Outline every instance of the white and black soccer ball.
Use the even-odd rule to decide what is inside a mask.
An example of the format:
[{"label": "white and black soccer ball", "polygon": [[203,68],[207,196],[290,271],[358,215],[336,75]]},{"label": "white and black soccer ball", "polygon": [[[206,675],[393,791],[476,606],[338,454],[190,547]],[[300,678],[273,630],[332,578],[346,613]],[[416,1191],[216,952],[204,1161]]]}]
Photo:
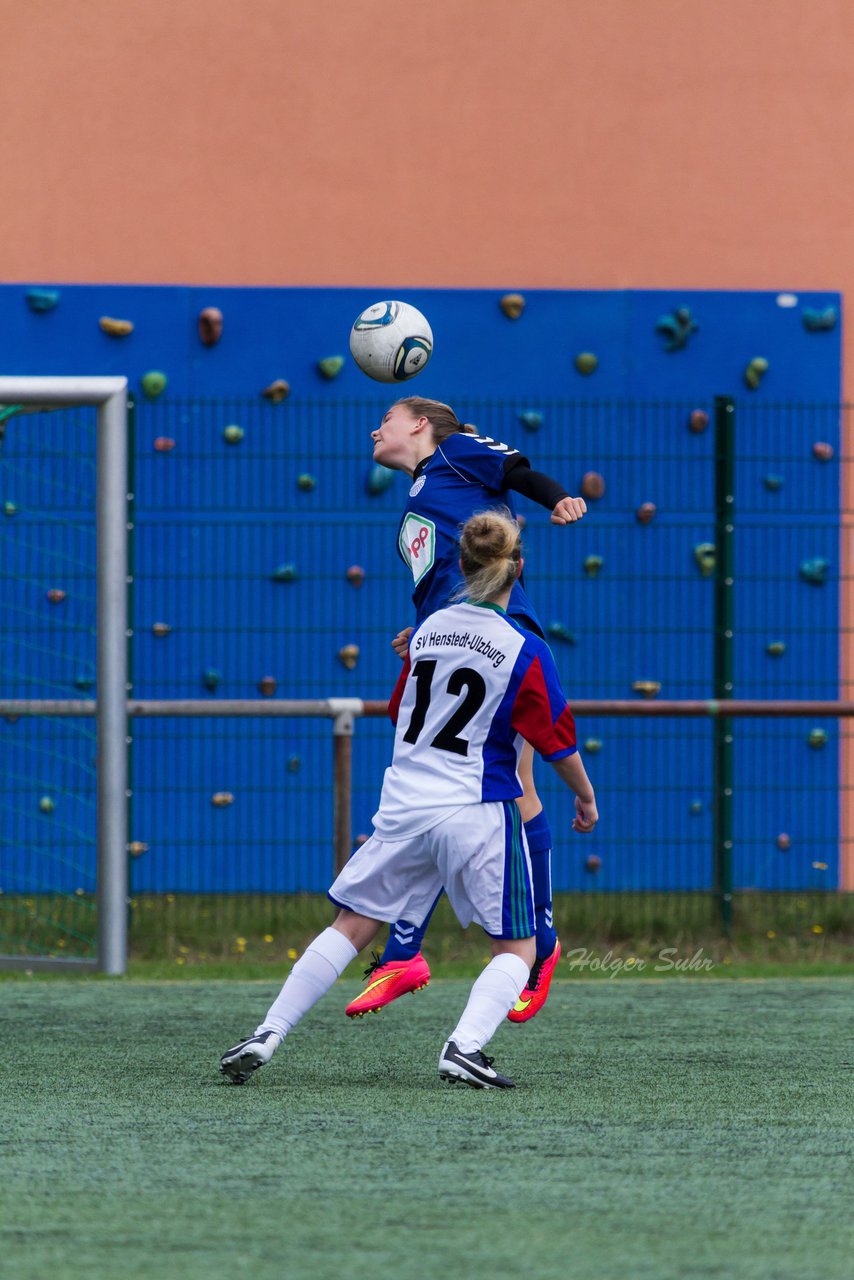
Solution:
[{"label": "white and black soccer ball", "polygon": [[421,312],[412,305],[398,301],[381,301],[363,310],[353,324],[350,334],[350,351],[358,367],[373,380],[389,383],[407,381],[415,376],[425,368],[431,357],[433,349],[433,337],[430,325]]}]

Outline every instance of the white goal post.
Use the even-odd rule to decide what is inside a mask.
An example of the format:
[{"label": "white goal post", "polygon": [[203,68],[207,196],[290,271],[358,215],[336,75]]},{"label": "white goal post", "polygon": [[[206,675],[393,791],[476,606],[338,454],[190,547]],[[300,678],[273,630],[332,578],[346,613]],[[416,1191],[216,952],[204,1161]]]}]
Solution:
[{"label": "white goal post", "polygon": [[[97,957],[93,965],[106,974],[123,975],[127,968],[128,855],[127,816],[128,787],[126,729],[127,665],[127,468],[128,460],[127,379],[123,377],[0,377],[0,404],[32,410],[85,406],[97,408],[96,487],[97,620],[96,625],[96,704],[22,701],[15,706],[17,714],[95,714],[97,730]],[[36,957],[3,957],[3,968],[68,967],[70,962]]]}]

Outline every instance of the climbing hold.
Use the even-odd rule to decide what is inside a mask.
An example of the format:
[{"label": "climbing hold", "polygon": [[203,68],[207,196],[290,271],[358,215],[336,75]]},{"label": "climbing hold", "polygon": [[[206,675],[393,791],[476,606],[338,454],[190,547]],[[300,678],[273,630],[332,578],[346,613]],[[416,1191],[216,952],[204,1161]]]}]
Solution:
[{"label": "climbing hold", "polygon": [[41,288],[36,287],[28,290],[25,295],[27,303],[32,311],[38,313],[43,313],[51,311],[58,305],[60,298],[60,291],[55,289]]},{"label": "climbing hold", "polygon": [[366,489],[369,494],[376,496],[387,490],[390,486],[394,478],[394,471],[380,464],[374,464],[368,474],[366,482]]},{"label": "climbing hold", "polygon": [[365,844],[369,838],[367,834],[363,833],[359,833],[354,840],[354,846],[358,848]]},{"label": "climbing hold", "polygon": [[222,674],[216,669],[207,669],[203,674],[202,681],[206,689],[211,692],[214,692],[222,682]]},{"label": "climbing hold", "polygon": [[223,437],[228,444],[233,445],[238,444],[244,437],[244,429],[236,424],[228,424],[223,431]]},{"label": "climbing hold", "polygon": [[144,394],[150,399],[155,399],[159,397],[166,388],[168,379],[165,374],[160,371],[152,370],[143,375],[141,379],[141,384]]},{"label": "climbing hold", "polygon": [[766,490],[773,492],[780,490],[783,485],[783,479],[781,475],[770,473],[764,477],[764,483]]},{"label": "climbing hold", "polygon": [[258,689],[261,694],[268,697],[273,696],[276,692],[278,687],[278,683],[276,678],[272,676],[263,676],[258,684]]},{"label": "climbing hold", "polygon": [[786,646],[784,642],[780,641],[775,641],[769,643],[766,647],[766,652],[769,656],[776,657],[780,657],[784,655],[786,651]]},{"label": "climbing hold", "polygon": [[53,604],[59,604],[66,600],[66,592],[61,589],[49,589],[46,593],[46,597],[49,602]]},{"label": "climbing hold", "polygon": [[91,675],[79,674],[74,681],[74,687],[83,692],[89,690],[93,687],[95,682],[93,677]]},{"label": "climbing hold", "polygon": [[102,331],[109,336],[119,338],[128,336],[134,331],[134,323],[128,320],[118,319],[107,316],[102,316],[99,321],[99,326]]},{"label": "climbing hold", "polygon": [[170,452],[175,448],[176,442],[174,439],[167,437],[157,437],[154,441],[153,446],[156,452]]},{"label": "climbing hold", "polygon": [[600,856],[595,854],[590,854],[586,859],[585,866],[587,871],[593,874],[597,873],[600,869],[602,864],[602,860]]},{"label": "climbing hold", "polygon": [[351,565],[346,572],[346,578],[351,585],[357,588],[361,586],[365,579],[365,571],[360,565]]},{"label": "climbing hold", "polygon": [[596,754],[601,750],[603,745],[602,740],[595,737],[590,737],[585,740],[584,745],[584,750],[591,754]]},{"label": "climbing hold", "polygon": [[804,308],[802,314],[802,321],[805,329],[811,332],[828,331],[836,327],[838,315],[836,307],[831,306],[824,309]]},{"label": "climbing hold", "polygon": [[500,309],[510,320],[517,320],[522,314],[526,304],[524,295],[520,293],[509,293],[502,296],[499,302]]},{"label": "climbing hold", "polygon": [[292,754],[287,761],[287,772],[294,773],[298,772],[301,766],[301,757],[297,754]]},{"label": "climbing hold", "polygon": [[547,628],[547,634],[552,638],[573,645],[577,644],[577,636],[564,623],[557,621],[552,621]]},{"label": "climbing hold", "polygon": [[690,813],[695,816],[701,814],[703,809],[702,800],[696,799],[690,803]]},{"label": "climbing hold", "polygon": [[821,870],[828,870],[829,864],[825,862],[821,861],[813,861],[811,864],[812,869]]},{"label": "climbing hold", "polygon": [[689,419],[689,429],[693,432],[697,434],[701,433],[706,430],[709,422],[709,414],[704,410],[700,409],[696,409],[691,412]]},{"label": "climbing hold", "polygon": [[769,367],[769,362],[763,357],[754,357],[747,365],[744,372],[744,380],[748,388],[756,390],[758,388]]},{"label": "climbing hold", "polygon": [[349,670],[355,669],[359,658],[360,650],[358,645],[352,644],[347,644],[338,651],[338,655],[339,660],[344,667]]},{"label": "climbing hold", "polygon": [[813,456],[818,460],[823,462],[830,461],[834,455],[834,451],[833,447],[829,442],[814,442],[812,449]]},{"label": "climbing hold", "polygon": [[211,798],[211,802],[214,806],[223,808],[231,805],[234,801],[234,795],[229,792],[216,792]]},{"label": "climbing hold", "polygon": [[149,846],[147,843],[139,841],[133,841],[128,844],[127,848],[131,856],[138,857],[149,851]]},{"label": "climbing hold", "polygon": [[781,850],[788,850],[791,846],[791,837],[786,833],[780,833],[777,837],[776,841],[777,847]]},{"label": "climbing hold", "polygon": [[161,622],[157,621],[152,624],[152,633],[157,637],[163,637],[167,636],[171,633],[172,629],[171,625],[165,622]]},{"label": "climbing hold", "polygon": [[800,577],[809,584],[819,586],[825,584],[829,567],[829,562],[820,556],[802,561],[800,568]]},{"label": "climbing hold", "polygon": [[604,560],[601,555],[591,554],[584,559],[583,566],[584,570],[588,577],[597,577],[604,564]]},{"label": "climbing hold", "polygon": [[201,310],[198,317],[198,331],[200,340],[204,346],[211,347],[217,344],[222,336],[223,322],[223,313],[218,307],[209,306]]},{"label": "climbing hold", "polygon": [[291,583],[297,580],[297,572],[294,563],[282,563],[274,572],[271,576],[273,581],[283,583]]},{"label": "climbing hold", "polygon": [[519,413],[519,420],[524,427],[530,432],[534,432],[539,431],[542,426],[543,420],[543,416],[542,412],[535,410],[526,410]]},{"label": "climbing hold", "polygon": [[42,813],[51,813],[55,810],[56,806],[55,802],[52,797],[45,795],[40,798],[39,803],[39,808]]},{"label": "climbing hold", "polygon": [[4,515],[9,517],[14,516],[18,510],[17,504],[12,501],[8,500],[4,502]]},{"label": "climbing hold", "polygon": [[335,355],[322,358],[317,363],[317,370],[322,377],[327,380],[331,380],[337,377],[340,373],[344,366],[345,361],[343,356],[339,355]]},{"label": "climbing hold", "polygon": [[597,500],[603,496],[605,491],[605,482],[604,478],[601,474],[594,471],[589,471],[583,475],[580,486],[580,490],[583,496],[591,500]]},{"label": "climbing hold", "polygon": [[315,477],[308,473],[301,473],[297,478],[297,486],[301,491],[308,492],[312,491],[316,486],[317,481]]},{"label": "climbing hold", "polygon": [[694,550],[695,559],[702,575],[706,577],[713,575],[716,565],[716,546],[712,543],[704,542],[695,545]]},{"label": "climbing hold", "polygon": [[518,514],[515,518],[518,527],[520,531],[524,530],[526,525],[527,521],[526,517],[522,514]]},{"label": "climbing hold", "polygon": [[639,524],[649,524],[653,519],[656,513],[656,504],[649,502],[645,502],[636,510],[636,518]]},{"label": "climbing hold", "polygon": [[686,346],[689,338],[699,327],[693,317],[690,309],[686,307],[680,307],[670,313],[660,317],[656,325],[656,331],[662,334],[665,338],[664,349],[671,352],[679,350]]},{"label": "climbing hold", "polygon": [[632,687],[633,691],[647,698],[653,698],[657,696],[661,689],[661,683],[657,681],[646,679],[643,679],[632,682]]},{"label": "climbing hold", "polygon": [[810,732],[808,738],[808,743],[811,748],[820,749],[824,747],[828,741],[828,734],[823,728],[813,728]]},{"label": "climbing hold", "polygon": [[282,379],[275,380],[262,390],[262,395],[273,403],[279,403],[286,399],[290,391],[290,386],[288,382]]},{"label": "climbing hold", "polygon": [[598,358],[593,352],[580,352],[575,359],[575,366],[577,371],[584,376],[588,376],[592,374],[598,366]]}]

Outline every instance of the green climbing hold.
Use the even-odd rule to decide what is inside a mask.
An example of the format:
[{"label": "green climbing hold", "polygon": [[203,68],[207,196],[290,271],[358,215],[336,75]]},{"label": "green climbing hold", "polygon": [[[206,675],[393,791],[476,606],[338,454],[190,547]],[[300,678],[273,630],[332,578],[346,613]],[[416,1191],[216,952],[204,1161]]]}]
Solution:
[{"label": "green climbing hold", "polygon": [[40,798],[39,803],[39,808],[42,813],[48,814],[53,812],[56,808],[56,804],[52,797],[45,795]]},{"label": "green climbing hold", "polygon": [[764,477],[764,484],[767,491],[774,492],[779,491],[783,485],[783,477],[778,474],[770,473]]},{"label": "green climbing hold", "polygon": [[156,399],[163,393],[167,385],[167,376],[161,371],[152,370],[143,375],[141,379],[141,384],[143,392],[148,399]]},{"label": "green climbing hold", "polygon": [[543,413],[537,410],[526,410],[519,413],[519,420],[526,430],[533,433],[541,429],[543,422]]},{"label": "green climbing hold", "polygon": [[87,691],[94,687],[94,676],[81,674],[74,679],[74,687],[81,691]]},{"label": "green climbing hold", "polygon": [[304,492],[311,492],[316,486],[317,482],[315,477],[309,473],[301,473],[297,478],[297,487]]},{"label": "green climbing hold", "polygon": [[15,515],[18,510],[17,504],[12,501],[8,500],[4,502],[4,515],[10,517]]},{"label": "green climbing hold", "polygon": [[60,298],[60,290],[34,287],[26,291],[26,301],[32,311],[38,313],[43,313],[51,311],[58,305]]},{"label": "green climbing hold", "polygon": [[577,636],[564,623],[557,621],[550,623],[547,629],[547,634],[552,638],[573,645],[577,644]]},{"label": "green climbing hold", "polygon": [[831,306],[823,309],[804,308],[802,315],[802,320],[805,330],[812,332],[828,331],[835,328],[838,320],[838,313],[835,307]]},{"label": "green climbing hold", "polygon": [[597,554],[591,554],[584,559],[583,566],[584,570],[588,577],[597,577],[604,565],[604,560],[602,556]]},{"label": "green climbing hold", "polygon": [[828,734],[823,728],[813,728],[810,732],[808,738],[808,743],[811,748],[816,749],[821,749],[828,743]]},{"label": "green climbing hold", "polygon": [[694,550],[695,559],[702,575],[705,577],[711,576],[714,572],[716,564],[716,549],[714,543],[705,542],[695,545]]},{"label": "green climbing hold", "polygon": [[590,737],[585,740],[584,745],[584,750],[591,754],[596,754],[601,751],[603,745],[602,740],[595,737]]},{"label": "green climbing hold", "polygon": [[690,309],[686,307],[681,307],[668,314],[660,317],[656,325],[656,331],[665,336],[664,349],[670,352],[679,350],[686,346],[689,338],[699,327],[693,318]]},{"label": "green climbing hold", "polygon": [[272,574],[272,580],[281,583],[290,583],[297,580],[297,570],[293,563],[282,563]]},{"label": "green climbing hold", "polygon": [[786,644],[781,641],[775,641],[769,643],[766,647],[766,652],[769,656],[776,657],[782,657],[786,651]]},{"label": "green climbing hold", "polygon": [[575,366],[577,371],[584,376],[589,376],[598,368],[598,358],[593,352],[580,352],[575,359]]},{"label": "green climbing hold", "polygon": [[365,486],[368,493],[375,496],[385,492],[392,484],[395,472],[381,464],[374,464],[368,474]]},{"label": "green climbing hold", "polygon": [[815,557],[803,561],[800,566],[800,577],[806,582],[812,585],[821,586],[826,582],[830,563],[822,557]]},{"label": "green climbing hold", "polygon": [[744,372],[744,380],[749,389],[754,390],[758,388],[762,380],[769,368],[769,361],[763,357],[754,357],[747,365]]},{"label": "green climbing hold", "polygon": [[213,692],[218,688],[222,681],[222,676],[219,670],[215,669],[207,669],[203,674],[202,681],[205,687],[208,691]]},{"label": "green climbing hold", "polygon": [[337,377],[340,373],[344,366],[345,361],[343,356],[339,355],[334,355],[320,359],[317,363],[317,367],[318,371],[323,378],[327,380],[331,380]]},{"label": "green climbing hold", "polygon": [[228,444],[233,445],[237,444],[244,439],[244,429],[236,424],[228,424],[223,431],[223,437]]}]

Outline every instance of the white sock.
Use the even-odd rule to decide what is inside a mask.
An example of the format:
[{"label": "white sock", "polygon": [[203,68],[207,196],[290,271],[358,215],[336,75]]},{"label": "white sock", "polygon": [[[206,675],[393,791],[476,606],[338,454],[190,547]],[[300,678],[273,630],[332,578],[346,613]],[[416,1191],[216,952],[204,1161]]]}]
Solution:
[{"label": "white sock", "polygon": [[262,1023],[256,1030],[256,1034],[272,1029],[281,1040],[331,987],[358,952],[341,931],[329,927],[315,939],[297,961]]},{"label": "white sock", "polygon": [[501,1022],[518,999],[529,976],[530,969],[521,958],[511,953],[503,953],[492,960],[473,985],[466,1008],[449,1039],[455,1041],[460,1052],[467,1053],[481,1049],[489,1042]]}]

